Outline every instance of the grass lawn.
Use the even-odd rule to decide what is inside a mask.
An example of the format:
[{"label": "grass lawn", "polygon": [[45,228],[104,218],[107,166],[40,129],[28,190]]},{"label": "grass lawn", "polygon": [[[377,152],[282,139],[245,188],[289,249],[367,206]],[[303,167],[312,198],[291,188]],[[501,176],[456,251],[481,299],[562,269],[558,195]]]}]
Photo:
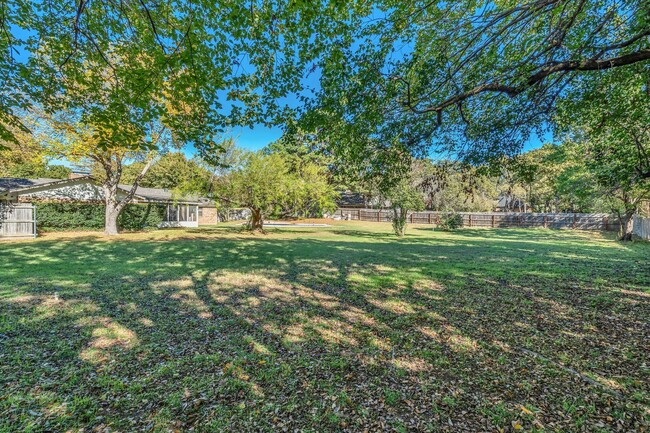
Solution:
[{"label": "grass lawn", "polygon": [[0,243],[0,432],[234,431],[267,431],[450,431],[587,431],[646,432],[650,421],[650,243],[621,244],[600,233],[519,229],[497,230],[464,229],[450,234],[416,226],[409,227],[405,239],[397,240],[386,223],[341,223],[332,227],[270,229],[267,235],[248,235],[231,226],[127,234],[110,240],[94,234],[50,234],[36,240]]}]

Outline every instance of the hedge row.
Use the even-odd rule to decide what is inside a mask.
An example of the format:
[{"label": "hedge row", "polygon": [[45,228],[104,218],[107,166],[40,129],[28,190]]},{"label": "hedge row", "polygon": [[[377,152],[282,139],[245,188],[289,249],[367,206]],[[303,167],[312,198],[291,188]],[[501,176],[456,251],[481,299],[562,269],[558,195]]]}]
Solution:
[{"label": "hedge row", "polygon": [[[105,206],[99,203],[36,203],[36,212],[37,226],[39,230],[100,230],[104,228]],[[118,218],[118,225],[121,229],[130,231],[156,227],[164,220],[167,205],[157,204],[128,204]]]}]

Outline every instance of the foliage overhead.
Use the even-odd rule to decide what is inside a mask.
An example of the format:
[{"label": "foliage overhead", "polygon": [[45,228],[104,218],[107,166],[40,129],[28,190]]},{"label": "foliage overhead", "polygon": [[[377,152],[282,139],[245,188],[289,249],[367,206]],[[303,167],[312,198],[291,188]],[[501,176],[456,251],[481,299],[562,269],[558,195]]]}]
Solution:
[{"label": "foliage overhead", "polygon": [[160,119],[174,134],[174,141],[193,144],[207,156],[221,149],[215,139],[227,124],[276,123],[283,110],[277,99],[302,89],[301,79],[311,60],[328,48],[339,35],[349,35],[354,17],[368,15],[368,5],[344,2],[278,2],[256,1],[244,3],[237,1],[175,1],[103,2],[83,0],[77,2],[13,0],[3,4],[0,32],[1,92],[0,119],[2,138],[8,138],[7,127],[16,122],[15,110],[37,104],[51,112],[62,109],[79,112],[82,122],[93,125],[100,146],[109,147],[119,145],[138,150],[155,147],[149,138],[146,128],[149,122]]},{"label": "foliage overhead", "polygon": [[594,87],[586,87],[582,95],[571,91],[589,78],[599,79],[605,70],[613,76],[625,75],[632,65],[647,65],[650,58],[650,21],[645,0],[621,2],[607,1],[529,0],[525,2],[477,0],[451,2],[387,1],[379,3],[375,19],[365,21],[349,45],[335,45],[322,62],[322,90],[302,118],[304,128],[329,138],[335,147],[342,142],[356,155],[360,154],[380,165],[381,158],[403,161],[404,155],[427,156],[431,151],[448,152],[468,162],[500,161],[502,156],[516,154],[533,133],[541,134],[555,120],[558,102],[570,98],[587,98]]}]

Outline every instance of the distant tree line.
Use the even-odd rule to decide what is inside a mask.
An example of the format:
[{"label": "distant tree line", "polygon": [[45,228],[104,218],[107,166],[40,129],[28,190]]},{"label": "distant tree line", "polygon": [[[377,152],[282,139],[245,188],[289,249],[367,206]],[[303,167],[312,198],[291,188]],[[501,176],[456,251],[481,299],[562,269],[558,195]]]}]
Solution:
[{"label": "distant tree line", "polygon": [[[387,185],[383,176],[367,176],[355,175],[321,147],[281,138],[256,153],[238,148],[233,139],[224,141],[221,165],[212,165],[197,155],[190,157],[179,151],[170,151],[157,156],[145,176],[139,182],[139,186],[168,189],[177,195],[193,194],[211,198],[223,208],[242,207],[249,208],[253,214],[252,227],[261,231],[264,218],[321,216],[334,208],[339,192],[350,191],[364,195],[372,206],[393,208],[397,234],[404,234],[406,212],[421,209],[456,212],[493,211],[500,196],[525,202],[528,210],[539,212],[558,212],[613,213],[619,216],[623,225],[627,225],[632,214],[644,210],[650,197],[650,188],[647,183],[633,181],[643,161],[630,162],[627,171],[618,158],[604,158],[598,142],[568,140],[561,144],[546,144],[541,147],[501,161],[493,165],[474,165],[446,160],[414,159],[409,169],[399,182]],[[60,165],[49,165],[46,149],[33,145],[0,154],[0,177],[43,177],[66,178],[71,169]],[[121,183],[131,185],[139,175],[145,162],[136,158],[122,167]],[[89,159],[87,169],[99,180],[103,174],[101,165]]]}]

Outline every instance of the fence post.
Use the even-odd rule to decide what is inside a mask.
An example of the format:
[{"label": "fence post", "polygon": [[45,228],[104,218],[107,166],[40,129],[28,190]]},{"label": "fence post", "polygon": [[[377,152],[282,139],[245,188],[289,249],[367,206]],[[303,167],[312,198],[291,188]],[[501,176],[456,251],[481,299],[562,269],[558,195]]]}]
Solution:
[{"label": "fence post", "polygon": [[33,223],[33,238],[35,239],[37,236],[37,229],[36,210],[36,206],[34,205],[32,205]]},{"label": "fence post", "polygon": [[410,218],[410,223],[413,224],[413,213],[411,213]]},{"label": "fence post", "polygon": [[358,213],[358,220],[361,221],[361,211],[359,208]]},{"label": "fence post", "polygon": [[491,218],[491,227],[494,228],[495,226],[495,215],[492,215]]},{"label": "fence post", "polygon": [[381,209],[379,209],[377,213],[377,221],[380,222],[381,222]]},{"label": "fence post", "polygon": [[604,223],[605,231],[609,231],[609,225],[608,216],[605,216],[604,219]]},{"label": "fence post", "polygon": [[432,222],[432,215],[430,212],[428,215],[428,223],[431,224]]},{"label": "fence post", "polygon": [[469,227],[472,227],[472,214],[469,214],[468,217],[468,223]]},{"label": "fence post", "polygon": [[547,224],[548,226],[547,221],[548,217],[545,213],[544,215],[544,228],[547,228]]},{"label": "fence post", "polygon": [[576,213],[574,213],[573,216],[573,228],[575,231],[576,227]]}]

